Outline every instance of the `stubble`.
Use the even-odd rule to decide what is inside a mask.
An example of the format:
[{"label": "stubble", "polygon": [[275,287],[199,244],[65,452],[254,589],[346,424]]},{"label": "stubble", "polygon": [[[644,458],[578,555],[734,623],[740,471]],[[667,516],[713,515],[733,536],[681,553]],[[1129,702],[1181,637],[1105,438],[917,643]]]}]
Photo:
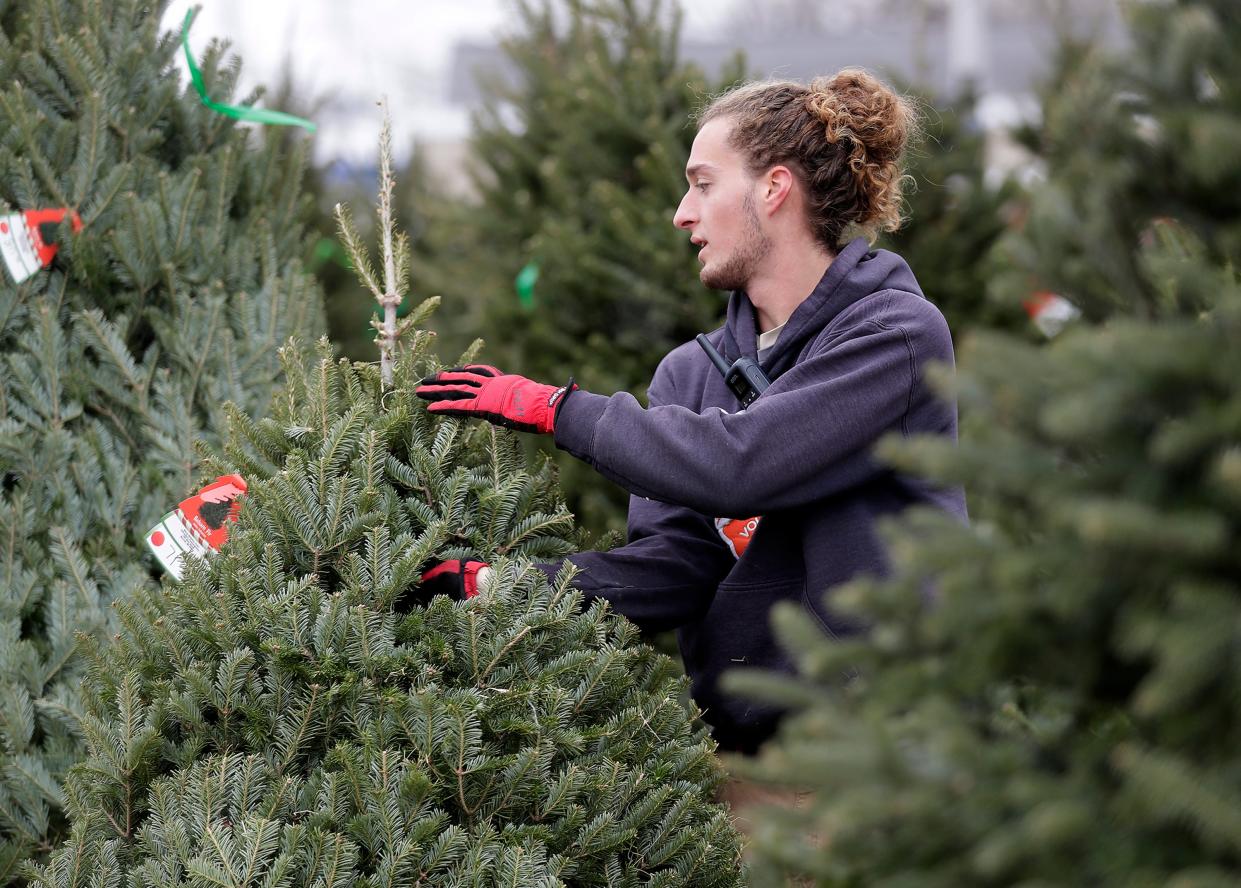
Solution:
[{"label": "stubble", "polygon": [[729,291],[745,289],[757,270],[759,264],[769,253],[772,245],[769,237],[761,230],[753,196],[747,193],[742,202],[745,225],[742,243],[721,265],[713,269],[704,268],[699,276],[703,284],[712,289]]}]

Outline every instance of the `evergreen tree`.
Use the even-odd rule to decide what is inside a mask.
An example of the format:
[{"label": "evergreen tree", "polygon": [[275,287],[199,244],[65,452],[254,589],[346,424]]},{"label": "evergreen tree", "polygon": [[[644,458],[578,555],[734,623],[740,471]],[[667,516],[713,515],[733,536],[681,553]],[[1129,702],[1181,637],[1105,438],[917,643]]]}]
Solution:
[{"label": "evergreen tree", "polygon": [[[789,611],[777,616],[782,635],[798,657],[805,676],[791,685],[759,675],[735,676],[733,689],[782,699],[798,711],[753,769],[759,776],[813,790],[806,812],[772,812],[758,835],[754,885],[774,885],[793,872],[823,885],[994,886],[1006,885],[1223,886],[1241,880],[1241,759],[1237,753],[1241,722],[1237,626],[1241,624],[1241,458],[1236,417],[1241,416],[1241,283],[1229,252],[1230,221],[1217,209],[1236,195],[1206,195],[1202,183],[1229,181],[1241,172],[1237,155],[1201,155],[1183,145],[1174,167],[1147,167],[1148,176],[1116,177],[1153,160],[1153,132],[1195,132],[1198,139],[1237,124],[1241,70],[1220,43],[1237,23],[1222,4],[1182,3],[1136,5],[1134,55],[1112,64],[1109,85],[1065,81],[1078,97],[1133,90],[1126,100],[1159,112],[1151,119],[1109,115],[1117,131],[1084,129],[1081,140],[1112,138],[1113,151],[1094,156],[1096,183],[1087,183],[1087,159],[1068,153],[1050,158],[1049,187],[1033,206],[1059,202],[1066,225],[1084,236],[1071,244],[1032,213],[1022,270],[1058,268],[1056,281],[1106,324],[1080,324],[1041,348],[998,333],[977,333],[967,341],[954,389],[970,421],[958,448],[944,442],[889,442],[883,454],[904,470],[969,487],[972,528],[921,513],[892,528],[895,577],[854,583],[833,593],[832,602],[870,625],[864,638],[830,642]],[[1187,70],[1214,90],[1161,105],[1160,90]],[[1049,115],[1054,144],[1067,145],[1083,117]],[[1093,203],[1108,192],[1117,203]]]},{"label": "evergreen tree", "polygon": [[[64,827],[62,777],[85,752],[78,723],[83,663],[76,649],[75,633],[101,633],[111,620],[109,604],[152,584],[143,533],[191,490],[200,468],[194,442],[217,439],[226,400],[250,414],[263,415],[281,371],[275,347],[291,335],[317,335],[322,328],[320,295],[296,261],[304,250],[299,187],[305,146],[241,128],[206,107],[181,80],[178,35],[158,33],[164,3],[43,0],[0,5],[0,215],[64,207],[79,212],[83,229],[75,235],[69,222],[43,230],[61,244],[52,266],[19,283],[0,269],[0,687],[0,885],[10,881],[22,856],[47,850]],[[225,101],[233,91],[239,66],[215,43],[201,59],[212,96]]]},{"label": "evergreen tree", "polygon": [[[393,226],[390,128],[386,116],[380,140],[379,265],[373,268],[345,208],[337,207],[342,239],[359,277],[384,311],[375,325],[380,364],[334,362],[324,339],[316,369],[306,373],[293,342],[283,351],[289,382],[273,418],[254,422],[233,405],[228,438],[210,468],[241,472],[250,482],[238,525],[218,559],[190,563],[185,580],[119,603],[124,630],[109,648],[96,647],[85,722],[92,755],[69,779],[73,837],[34,878],[41,885],[218,883],[289,885],[737,885],[739,846],[723,808],[709,801],[721,777],[707,733],[680,701],[687,687],[668,658],[635,643],[638,630],[597,602],[584,612],[568,566],[552,583],[529,561],[568,554],[573,519],[557,499],[548,464],[528,474],[514,435],[432,418],[413,393],[428,364],[429,333],[415,328],[439,303],[428,299],[399,323],[395,311],[408,287],[408,241]],[[431,595],[420,581],[429,561],[480,555],[496,565],[488,590],[464,601]]]},{"label": "evergreen tree", "polygon": [[[141,592],[118,606],[124,628],[110,647],[96,647],[88,685],[90,757],[69,779],[72,837],[33,880],[43,886],[213,884],[358,885],[737,885],[739,846],[723,809],[709,801],[719,776],[706,730],[695,726],[677,696],[684,687],[667,658],[636,642],[637,630],[598,602],[584,611],[565,570],[552,585],[529,561],[566,554],[572,518],[555,499],[549,472],[527,473],[513,434],[430,418],[412,392],[427,369],[427,335],[421,334],[394,367],[394,389],[384,388],[377,365],[333,362],[324,343],[316,369],[300,377],[295,349],[285,349],[290,381],[274,418],[254,422],[235,409],[222,458],[207,461],[211,472],[239,470],[250,484],[239,520],[220,556],[191,565],[183,582]],[[466,602],[438,596],[425,605],[418,582],[428,560],[482,554],[497,570],[487,593]]]},{"label": "evergreen tree", "polygon": [[1241,16],[1231,0],[1179,0],[1170,3],[1140,2],[1126,6],[1132,50],[1117,56],[1087,45],[1067,44],[1060,54],[1059,69],[1042,93],[1043,121],[1032,143],[1049,168],[1048,179],[1029,195],[1024,224],[1000,242],[992,290],[996,301],[1016,306],[1036,291],[1053,291],[1070,299],[1088,319],[1100,320],[1118,312],[1152,317],[1195,310],[1202,304],[1185,301],[1198,293],[1171,293],[1145,268],[1133,245],[1156,236],[1152,229],[1171,221],[1200,238],[1212,263],[1241,263],[1241,165],[1233,148],[1241,134],[1241,61],[1235,49],[1241,39]]},{"label": "evergreen tree", "polygon": [[[472,147],[477,164],[478,203],[454,208],[450,215],[429,211],[418,266],[426,287],[461,307],[439,327],[447,338],[462,345],[481,332],[491,345],[495,362],[507,370],[548,381],[573,375],[585,388],[608,392],[629,390],[641,397],[660,359],[672,348],[722,323],[726,299],[700,285],[695,250],[670,222],[685,188],[684,165],[696,130],[690,116],[710,93],[741,78],[739,60],[714,84],[678,57],[679,10],[666,0],[531,0],[518,4],[520,25],[504,48],[515,76],[509,85],[492,80],[487,108],[476,121]],[[557,455],[563,487],[578,520],[594,531],[624,526],[626,494],[580,463]],[[515,293],[515,277],[538,268],[538,277],[528,302]]]},{"label": "evergreen tree", "polygon": [[[735,679],[749,693],[775,694],[803,710],[762,758],[759,774],[815,789],[809,814],[772,816],[756,840],[763,861],[755,885],[778,884],[781,870],[814,876],[819,884],[1193,886],[1234,884],[1241,875],[1241,834],[1234,815],[1241,800],[1238,748],[1241,720],[1237,626],[1241,624],[1241,570],[1236,539],[1241,523],[1241,463],[1235,418],[1241,408],[1241,289],[1234,273],[1216,271],[1213,303],[1202,319],[1116,320],[1104,328],[1070,330],[1043,348],[997,334],[977,334],[964,350],[958,395],[976,422],[973,434],[956,451],[925,442],[887,452],[904,469],[971,486],[972,529],[920,515],[893,542],[898,578],[837,589],[832,600],[870,623],[869,635],[853,642],[828,642],[790,613],[778,616],[783,636],[797,651],[805,678],[795,687],[753,676]],[[827,838],[816,852],[803,847],[807,834]],[[839,677],[850,668],[858,677],[843,687]],[[1151,257],[1172,264],[1165,247]]]},{"label": "evergreen tree", "polygon": [[1027,328],[1028,320],[1020,305],[999,303],[990,296],[989,279],[994,270],[991,253],[1004,231],[1007,213],[1023,196],[1012,180],[994,186],[986,181],[986,138],[975,122],[976,99],[967,92],[950,101],[919,94],[916,88],[905,88],[904,93],[917,97],[922,110],[923,138],[908,151],[911,188],[907,190],[906,222],[898,232],[883,235],[876,245],[897,252],[909,262],[928,298],[943,312],[955,337],[974,327]]}]

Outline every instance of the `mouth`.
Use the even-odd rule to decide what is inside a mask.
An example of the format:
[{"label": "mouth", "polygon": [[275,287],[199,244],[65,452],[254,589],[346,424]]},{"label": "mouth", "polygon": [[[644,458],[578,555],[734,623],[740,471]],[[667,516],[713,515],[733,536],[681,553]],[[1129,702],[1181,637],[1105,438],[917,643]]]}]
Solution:
[{"label": "mouth", "polygon": [[700,262],[703,261],[702,257],[707,245],[707,241],[694,237],[692,237],[690,242],[699,248],[698,257]]}]

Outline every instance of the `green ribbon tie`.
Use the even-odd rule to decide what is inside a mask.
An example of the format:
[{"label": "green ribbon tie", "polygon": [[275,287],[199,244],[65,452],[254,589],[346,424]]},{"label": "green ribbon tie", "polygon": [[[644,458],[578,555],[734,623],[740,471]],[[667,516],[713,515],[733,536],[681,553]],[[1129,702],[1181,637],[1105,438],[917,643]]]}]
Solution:
[{"label": "green ribbon tie", "polygon": [[275,125],[300,126],[311,132],[317,131],[316,124],[308,120],[283,112],[273,110],[259,109],[249,106],[237,106],[215,102],[208,96],[202,74],[191,53],[188,38],[188,32],[195,14],[195,9],[189,9],[183,25],[182,38],[186,57],[193,84],[200,96],[204,105],[221,114],[235,119]]}]

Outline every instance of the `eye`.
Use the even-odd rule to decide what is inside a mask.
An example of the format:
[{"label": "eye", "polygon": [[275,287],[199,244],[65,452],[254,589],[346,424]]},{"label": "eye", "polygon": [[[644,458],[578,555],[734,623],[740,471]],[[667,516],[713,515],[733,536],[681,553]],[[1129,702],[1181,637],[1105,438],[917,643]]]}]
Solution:
[{"label": "eye", "polygon": [[711,183],[705,182],[699,182],[695,185],[701,192],[706,192],[710,184]]}]

